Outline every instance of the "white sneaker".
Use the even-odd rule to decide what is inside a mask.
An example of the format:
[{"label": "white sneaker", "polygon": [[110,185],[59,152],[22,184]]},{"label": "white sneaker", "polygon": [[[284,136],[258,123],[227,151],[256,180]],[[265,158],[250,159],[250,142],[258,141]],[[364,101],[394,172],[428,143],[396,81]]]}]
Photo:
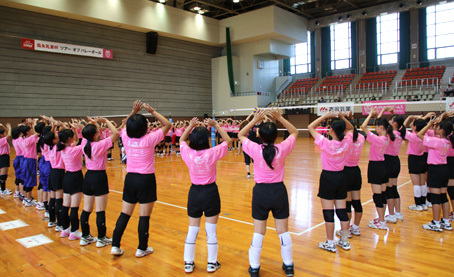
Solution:
[{"label": "white sneaker", "polygon": [[336,246],[333,242],[333,244],[331,244],[326,241],[324,242],[320,242],[319,244],[319,248],[326,250],[330,252],[335,252],[337,251]]},{"label": "white sneaker", "polygon": [[[342,237],[341,230],[336,230],[335,234],[340,237]],[[352,236],[351,231],[350,233],[350,229],[348,233],[348,238],[351,238]]]},{"label": "white sneaker", "polygon": [[118,256],[122,255],[123,254],[123,250],[118,247],[112,246],[111,251],[111,255]]},{"label": "white sneaker", "polygon": [[8,189],[4,189],[6,190],[1,191],[1,195],[11,195],[12,193],[13,192]]},{"label": "white sneaker", "polygon": [[426,200],[426,206],[428,207],[432,207],[432,203]]},{"label": "white sneaker", "polygon": [[139,258],[144,257],[152,253],[153,253],[153,248],[151,247],[149,247],[145,250],[143,250],[137,249],[135,256]]},{"label": "white sneaker", "polygon": [[63,227],[62,226],[58,226],[58,224],[55,228],[55,231],[58,232],[62,232],[63,231]]},{"label": "white sneaker", "polygon": [[108,238],[109,237],[105,237],[101,239],[99,237],[96,244],[96,247],[100,248],[108,245],[112,244],[112,239]]},{"label": "white sneaker", "polygon": [[410,210],[419,211],[423,211],[423,207],[422,205],[418,205],[414,204],[410,206],[409,207]]},{"label": "white sneaker", "polygon": [[98,240],[96,238],[91,236],[92,235],[89,235],[85,237],[81,237],[80,242],[80,246],[85,246],[89,244],[93,243]]},{"label": "white sneaker", "polygon": [[45,210],[45,208],[43,203],[37,203],[36,208],[38,210]]},{"label": "white sneaker", "polygon": [[395,218],[400,221],[403,221],[404,219],[403,214],[399,213],[395,213]]},{"label": "white sneaker", "polygon": [[441,226],[441,224],[437,224],[433,221],[431,221],[431,222],[427,224],[423,224],[423,229],[429,230],[433,231],[442,232],[443,230]]},{"label": "white sneaker", "polygon": [[386,215],[385,217],[385,221],[391,223],[397,223],[397,219],[395,215]]},{"label": "white sneaker", "polygon": [[349,227],[350,234],[357,236],[361,235],[360,234],[360,229],[358,228],[356,229],[352,227],[354,226],[350,226],[350,229]]},{"label": "white sneaker", "polygon": [[186,273],[192,273],[195,267],[195,266],[194,262],[190,263],[185,263],[185,264],[184,268]]},{"label": "white sneaker", "polygon": [[44,215],[45,218],[49,218],[49,213],[47,210]]},{"label": "white sneaker", "polygon": [[341,240],[340,239],[337,243],[337,245],[341,247],[342,249],[346,250],[350,250],[350,245],[348,241],[345,242]]},{"label": "white sneaker", "polygon": [[378,221],[377,222],[371,223],[370,222],[369,227],[375,229],[388,230],[388,227],[386,222],[382,222]]},{"label": "white sneaker", "polygon": [[76,231],[70,233],[69,237],[67,238],[70,240],[77,240],[81,239],[82,235],[80,231],[76,230]]},{"label": "white sneaker", "polygon": [[221,267],[221,264],[217,261],[214,263],[208,263],[207,266],[207,272],[211,273],[214,272]]},{"label": "white sneaker", "polygon": [[444,222],[444,220],[442,220],[440,224],[440,225],[442,229],[450,231],[454,229],[453,228],[449,221],[448,222]]},{"label": "white sneaker", "polygon": [[37,205],[31,200],[23,200],[25,201],[24,206],[29,207]]},{"label": "white sneaker", "polygon": [[49,221],[48,223],[48,227],[51,228],[52,227],[56,227],[57,226],[55,221]]},{"label": "white sneaker", "polygon": [[20,194],[17,190],[14,194],[14,198],[19,198],[20,196]]},{"label": "white sneaker", "polygon": [[428,206],[425,204],[423,204],[421,205],[424,211],[427,211],[428,210]]}]

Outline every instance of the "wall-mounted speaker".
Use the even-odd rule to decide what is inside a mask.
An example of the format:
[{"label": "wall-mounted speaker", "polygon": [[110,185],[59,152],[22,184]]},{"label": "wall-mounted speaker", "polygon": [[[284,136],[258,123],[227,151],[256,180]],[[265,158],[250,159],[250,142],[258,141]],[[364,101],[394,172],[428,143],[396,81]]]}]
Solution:
[{"label": "wall-mounted speaker", "polygon": [[150,54],[156,54],[158,39],[158,33],[156,32],[150,32],[146,33],[146,52]]}]

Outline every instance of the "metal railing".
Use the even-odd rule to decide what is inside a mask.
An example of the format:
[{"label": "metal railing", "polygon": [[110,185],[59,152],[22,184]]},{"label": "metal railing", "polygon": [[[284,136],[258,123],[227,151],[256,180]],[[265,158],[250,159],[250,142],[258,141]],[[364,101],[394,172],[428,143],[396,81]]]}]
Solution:
[{"label": "metal railing", "polygon": [[401,82],[396,82],[396,86],[395,88],[397,92],[398,88],[402,90],[405,89],[405,91],[418,89],[421,90],[426,88],[432,88],[433,87],[435,92],[439,92],[439,78],[425,78],[421,79],[403,80],[399,81]]},{"label": "metal railing", "polygon": [[253,91],[249,91],[245,92],[240,92],[233,94],[231,94],[232,97],[247,96],[255,95],[260,96],[271,96],[271,92],[267,92]]}]

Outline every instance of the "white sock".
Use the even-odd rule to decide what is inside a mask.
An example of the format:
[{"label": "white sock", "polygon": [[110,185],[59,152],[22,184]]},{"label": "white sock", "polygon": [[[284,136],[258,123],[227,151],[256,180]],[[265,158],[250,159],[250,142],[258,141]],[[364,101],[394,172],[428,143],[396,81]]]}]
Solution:
[{"label": "white sock", "polygon": [[281,253],[284,264],[288,266],[293,264],[293,258],[292,260],[293,254],[293,249],[292,240],[290,235],[289,232],[286,232],[278,235],[281,243]]},{"label": "white sock", "polygon": [[421,196],[423,197],[427,197],[427,184],[426,184],[422,186],[421,187]]},{"label": "white sock", "polygon": [[253,237],[249,251],[249,261],[251,268],[259,268],[260,266],[260,259],[264,235],[257,233],[253,233]]},{"label": "white sock", "polygon": [[205,223],[205,227],[207,238],[208,261],[208,263],[215,263],[217,262],[218,248],[218,243],[217,239],[216,230],[217,224]]},{"label": "white sock", "polygon": [[356,229],[360,229],[358,228],[360,227],[354,224],[352,224],[352,228],[356,230]]},{"label": "white sock", "polygon": [[326,241],[330,244],[334,244],[336,242],[333,240],[328,240]]},{"label": "white sock", "polygon": [[414,186],[414,195],[417,199],[418,198],[422,196],[422,187],[420,186],[416,186],[418,185]]},{"label": "white sock", "polygon": [[189,226],[188,230],[188,234],[186,240],[185,239],[184,256],[184,261],[190,263],[194,261],[195,257],[195,246],[196,240],[200,227],[196,226]]}]

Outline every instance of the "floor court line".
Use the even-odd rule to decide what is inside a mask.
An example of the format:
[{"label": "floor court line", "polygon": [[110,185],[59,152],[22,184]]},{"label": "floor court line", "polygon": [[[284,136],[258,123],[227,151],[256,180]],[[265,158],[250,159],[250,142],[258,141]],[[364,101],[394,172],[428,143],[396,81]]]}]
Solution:
[{"label": "floor court line", "polygon": [[[299,236],[308,232],[312,231],[312,230],[317,228],[325,224],[325,222],[322,222],[318,224],[314,226],[313,226],[308,229],[296,234],[297,235]],[[406,185],[411,182],[411,181],[412,180],[408,181],[397,187],[400,188]],[[369,200],[361,204],[363,205],[363,206],[367,204],[372,202],[374,200],[372,199]]]}]

